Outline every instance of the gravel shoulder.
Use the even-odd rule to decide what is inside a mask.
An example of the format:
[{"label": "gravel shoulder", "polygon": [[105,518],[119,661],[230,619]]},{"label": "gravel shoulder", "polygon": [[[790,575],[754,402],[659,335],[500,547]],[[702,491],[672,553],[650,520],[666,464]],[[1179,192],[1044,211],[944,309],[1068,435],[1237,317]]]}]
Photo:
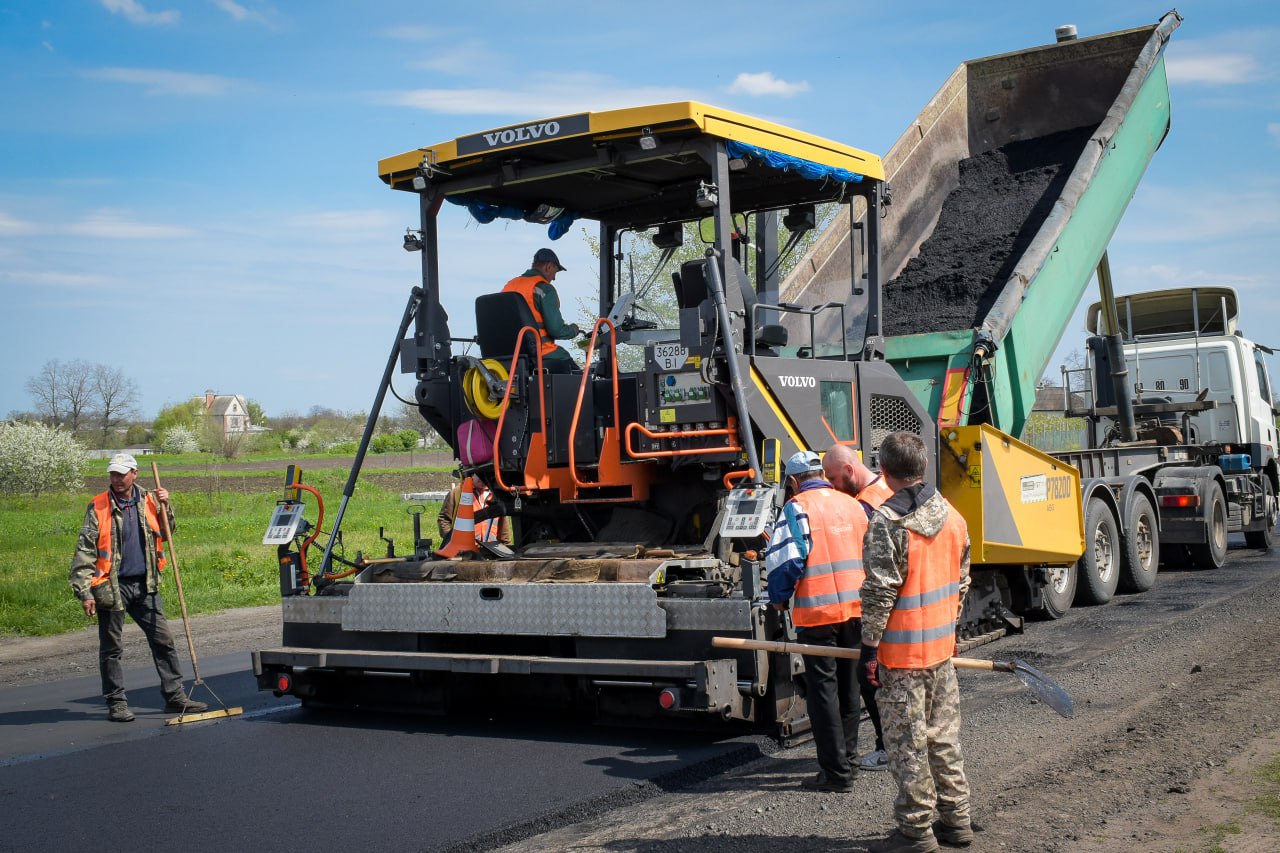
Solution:
[{"label": "gravel shoulder", "polygon": [[[44,637],[5,638],[0,644],[0,685],[14,687],[97,673],[98,636],[95,619],[85,619],[90,627],[64,634]],[[229,610],[220,613],[194,616],[190,618],[193,640],[198,656],[203,657],[240,652],[249,650],[278,645],[281,637],[281,611],[278,605]],[[128,625],[124,633],[126,667],[148,663],[150,659],[144,635],[136,626]],[[168,615],[180,657],[189,671],[189,657],[179,616],[170,611]]]},{"label": "gravel shoulder", "polygon": [[[1073,610],[1062,621],[1030,625],[1028,632],[973,651],[972,656],[1024,659],[1047,672],[1073,695],[1077,711],[1070,721],[1057,716],[1008,675],[961,673],[963,742],[976,822],[983,827],[970,850],[1039,853],[1275,851],[1280,825],[1256,809],[1257,798],[1269,791],[1254,775],[1280,751],[1280,560],[1237,550],[1228,566],[1216,573],[1170,572],[1144,596],[1121,597],[1107,607]],[[656,791],[649,798],[547,831],[513,828],[507,838],[480,839],[465,849],[531,853],[544,850],[733,853],[863,850],[892,830],[893,784],[887,773],[860,773],[854,792],[843,795],[802,792],[797,783],[815,770],[811,745],[761,758],[697,785]],[[871,743],[870,724],[864,722],[861,741]]]}]

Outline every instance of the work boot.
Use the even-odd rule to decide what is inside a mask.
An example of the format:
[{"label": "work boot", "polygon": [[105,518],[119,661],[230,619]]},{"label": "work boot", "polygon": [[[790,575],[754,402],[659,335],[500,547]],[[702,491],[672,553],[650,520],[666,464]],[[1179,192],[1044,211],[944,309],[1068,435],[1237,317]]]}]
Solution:
[{"label": "work boot", "polygon": [[181,695],[175,698],[167,700],[164,709],[166,713],[198,713],[207,711],[209,707],[206,703],[191,699]]},{"label": "work boot", "polygon": [[938,841],[945,845],[957,847],[969,847],[974,837],[974,828],[969,822],[959,826],[951,826],[940,820],[932,825],[933,832]]},{"label": "work boot", "polygon": [[828,777],[825,772],[821,771],[815,776],[802,781],[800,785],[803,789],[822,792],[843,793],[852,791],[853,785],[852,780],[839,780]]},{"label": "work boot", "polygon": [[868,853],[935,853],[940,850],[937,838],[930,832],[922,837],[916,838],[905,835],[899,830],[895,830],[890,836],[871,845]]},{"label": "work boot", "polygon": [[108,705],[108,720],[114,722],[130,722],[135,720],[135,716],[124,702],[119,702]]}]

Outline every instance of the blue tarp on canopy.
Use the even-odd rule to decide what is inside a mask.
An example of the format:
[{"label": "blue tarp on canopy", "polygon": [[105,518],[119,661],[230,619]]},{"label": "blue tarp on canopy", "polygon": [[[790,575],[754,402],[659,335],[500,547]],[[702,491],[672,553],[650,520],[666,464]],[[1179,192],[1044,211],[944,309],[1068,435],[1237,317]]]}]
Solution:
[{"label": "blue tarp on canopy", "polygon": [[[461,197],[447,196],[449,201],[467,208],[475,220],[481,224],[487,224],[498,218],[517,220],[527,220],[526,210],[512,206],[496,205]],[[548,232],[550,239],[554,241],[566,234],[578,216],[572,212],[566,211],[560,214],[548,224]]]},{"label": "blue tarp on canopy", "polygon": [[846,169],[828,166],[743,143],[730,140],[726,142],[726,150],[731,158],[740,159],[756,159],[764,161],[770,167],[785,171],[793,171],[808,179],[817,180],[829,179],[842,183],[861,183],[863,176]]}]

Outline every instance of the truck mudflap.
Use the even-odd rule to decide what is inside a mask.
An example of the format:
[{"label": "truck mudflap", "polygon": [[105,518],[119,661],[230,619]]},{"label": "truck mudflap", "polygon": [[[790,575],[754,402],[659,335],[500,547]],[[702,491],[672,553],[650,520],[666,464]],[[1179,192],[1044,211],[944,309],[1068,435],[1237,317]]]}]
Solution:
[{"label": "truck mudflap", "polygon": [[252,665],[259,689],[308,698],[316,695],[318,684],[331,675],[358,676],[369,674],[413,675],[426,673],[492,676],[577,677],[596,690],[652,691],[655,709],[675,714],[713,714],[728,720],[749,719],[750,705],[744,702],[744,696],[764,696],[765,685],[739,681],[737,663],[734,659],[674,660],[591,659],[539,656],[305,648],[286,646],[252,652]]}]

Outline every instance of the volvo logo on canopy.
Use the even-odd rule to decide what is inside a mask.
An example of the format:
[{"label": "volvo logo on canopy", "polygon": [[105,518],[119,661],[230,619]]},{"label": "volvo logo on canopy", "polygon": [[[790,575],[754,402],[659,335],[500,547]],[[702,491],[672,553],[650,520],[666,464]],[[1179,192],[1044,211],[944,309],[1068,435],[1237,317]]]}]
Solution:
[{"label": "volvo logo on canopy", "polygon": [[584,133],[590,131],[590,117],[588,113],[503,128],[459,138],[456,143],[458,155],[474,154],[549,139]]}]

